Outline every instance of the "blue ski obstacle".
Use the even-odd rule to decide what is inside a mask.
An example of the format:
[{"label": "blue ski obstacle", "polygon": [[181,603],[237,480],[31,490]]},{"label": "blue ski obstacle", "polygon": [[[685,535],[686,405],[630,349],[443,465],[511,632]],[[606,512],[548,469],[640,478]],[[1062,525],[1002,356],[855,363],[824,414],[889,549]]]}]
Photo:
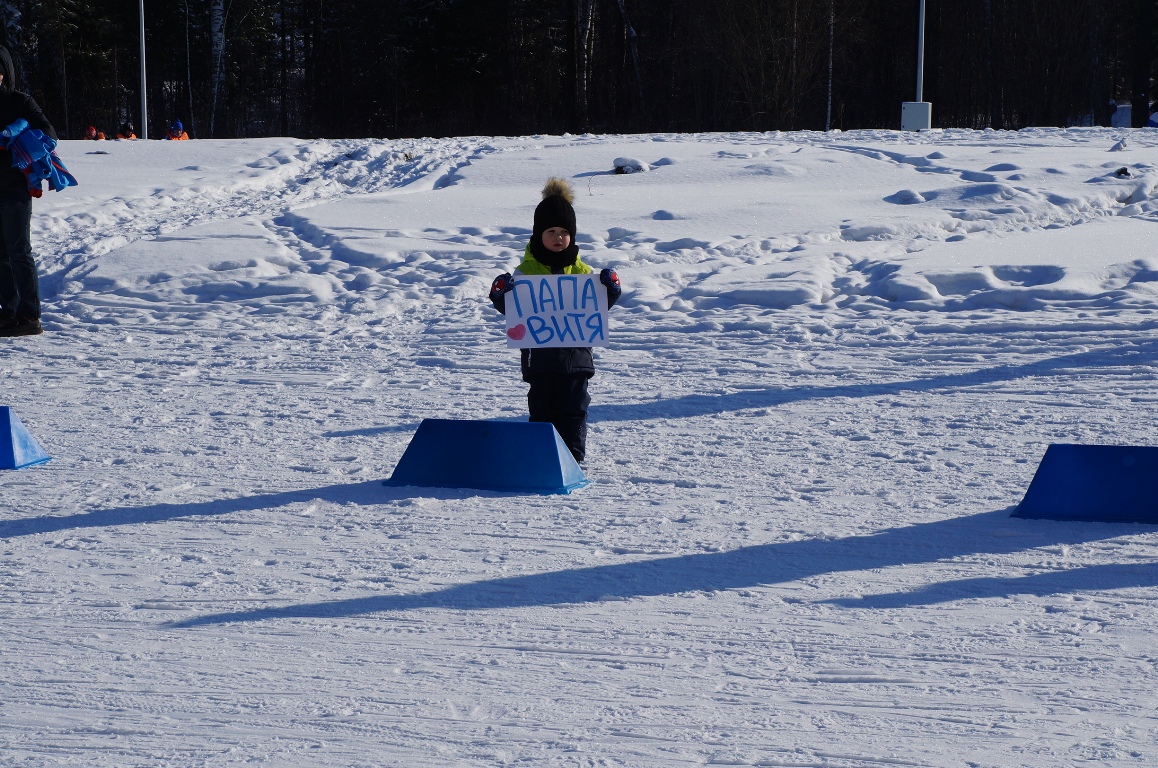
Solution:
[{"label": "blue ski obstacle", "polygon": [[464,488],[505,492],[527,492],[545,494],[567,494],[590,483],[551,423],[540,423],[473,420],[423,419],[387,484],[447,488]]},{"label": "blue ski obstacle", "polygon": [[17,469],[49,461],[51,457],[47,455],[8,406],[0,406],[0,469]]},{"label": "blue ski obstacle", "polygon": [[1023,499],[1012,515],[1019,518],[1101,522],[1125,522],[1158,524],[1158,447],[1098,445],[1052,444],[1047,449]]}]

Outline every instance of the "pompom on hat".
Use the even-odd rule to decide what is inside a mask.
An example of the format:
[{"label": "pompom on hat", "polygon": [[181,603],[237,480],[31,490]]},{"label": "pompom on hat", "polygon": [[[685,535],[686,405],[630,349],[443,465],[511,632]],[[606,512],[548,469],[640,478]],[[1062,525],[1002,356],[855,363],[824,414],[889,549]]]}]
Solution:
[{"label": "pompom on hat", "polygon": [[574,240],[577,232],[576,215],[573,207],[574,193],[572,187],[564,178],[552,177],[547,182],[542,192],[542,200],[535,210],[533,234],[535,239],[539,239],[546,230],[556,226],[566,229]]}]

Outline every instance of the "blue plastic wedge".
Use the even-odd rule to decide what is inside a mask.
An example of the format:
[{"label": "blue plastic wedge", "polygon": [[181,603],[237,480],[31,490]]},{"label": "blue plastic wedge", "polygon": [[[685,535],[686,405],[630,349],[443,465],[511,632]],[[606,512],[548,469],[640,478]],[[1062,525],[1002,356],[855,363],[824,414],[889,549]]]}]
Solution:
[{"label": "blue plastic wedge", "polygon": [[1047,449],[1024,497],[1013,516],[1022,518],[1103,522],[1126,522],[1158,524],[1158,447],[1058,444],[1051,444]]},{"label": "blue plastic wedge", "polygon": [[0,469],[17,469],[45,462],[51,459],[27,430],[8,406],[0,406]]},{"label": "blue plastic wedge", "polygon": [[554,427],[550,423],[425,419],[420,425],[387,483],[394,485],[476,489],[504,492],[567,493],[584,486],[589,482]]}]

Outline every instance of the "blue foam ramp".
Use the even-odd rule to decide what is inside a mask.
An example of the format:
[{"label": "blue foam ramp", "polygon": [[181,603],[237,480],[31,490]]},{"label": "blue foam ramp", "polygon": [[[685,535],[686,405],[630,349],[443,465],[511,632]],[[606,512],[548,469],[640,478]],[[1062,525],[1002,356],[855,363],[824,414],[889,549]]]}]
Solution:
[{"label": "blue foam ramp", "polygon": [[589,482],[552,424],[542,423],[474,420],[423,419],[389,480],[388,484],[449,488],[465,488],[506,492],[567,493],[584,486]]},{"label": "blue foam ramp", "polygon": [[47,455],[8,406],[0,406],[0,469],[17,469],[48,461],[51,457]]},{"label": "blue foam ramp", "polygon": [[1013,515],[1020,518],[1105,522],[1129,522],[1158,524],[1158,447],[1098,445],[1052,444],[1047,449],[1024,497]]}]

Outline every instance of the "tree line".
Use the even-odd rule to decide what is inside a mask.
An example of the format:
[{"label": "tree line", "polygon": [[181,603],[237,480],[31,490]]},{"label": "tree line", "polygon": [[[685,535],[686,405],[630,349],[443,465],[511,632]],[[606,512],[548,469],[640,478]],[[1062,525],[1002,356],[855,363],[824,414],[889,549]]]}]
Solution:
[{"label": "tree line", "polygon": [[[149,136],[158,138],[175,118],[197,139],[283,135],[336,138],[603,132],[898,128],[901,102],[915,100],[919,0],[164,0],[144,0]],[[923,99],[932,102],[935,127],[1018,128],[1030,125],[1107,124],[1114,101],[1146,105],[1133,113],[1144,124],[1158,71],[1158,0],[927,0]],[[139,0],[0,0],[0,40],[13,52],[22,88],[33,94],[64,137],[79,137],[90,123],[110,133],[127,120],[141,127]]]}]

